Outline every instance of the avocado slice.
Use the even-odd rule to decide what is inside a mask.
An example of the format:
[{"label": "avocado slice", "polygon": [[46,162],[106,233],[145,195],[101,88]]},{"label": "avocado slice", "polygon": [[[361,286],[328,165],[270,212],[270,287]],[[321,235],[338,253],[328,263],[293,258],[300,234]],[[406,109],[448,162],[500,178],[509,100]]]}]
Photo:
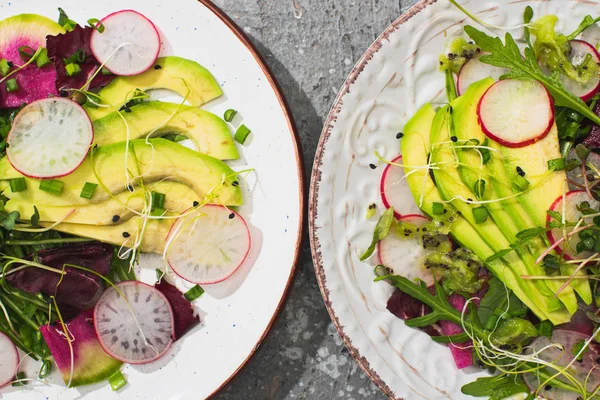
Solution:
[{"label": "avocado slice", "polygon": [[129,135],[129,140],[141,138],[161,136],[168,133],[175,133],[185,136],[193,142],[196,151],[218,159],[225,160],[239,159],[239,155],[232,136],[226,122],[216,115],[193,106],[156,101],[149,101],[137,105],[130,108],[131,112],[113,112],[93,122],[94,142],[100,146],[127,140]]},{"label": "avocado slice", "polygon": [[165,211],[178,215],[193,206],[198,197],[194,191],[184,184],[167,181],[160,181],[145,186],[143,190],[138,187],[132,192],[124,191],[105,201],[97,203],[90,202],[84,205],[71,205],[55,207],[51,206],[42,206],[18,198],[7,201],[4,208],[7,212],[18,211],[23,219],[33,214],[34,206],[38,209],[41,222],[51,222],[61,221],[74,224],[85,224],[99,226],[120,224],[137,215],[131,209],[141,212],[145,204],[145,194],[149,191],[165,194]]},{"label": "avocado slice", "polygon": [[96,107],[85,105],[86,110],[93,121],[121,108],[130,99],[136,89],[144,91],[155,89],[167,89],[175,92],[183,97],[188,95],[187,100],[192,105],[198,107],[222,95],[222,89],[208,70],[196,62],[188,59],[172,56],[158,58],[154,67],[141,74],[132,76],[119,76],[97,93],[105,104],[111,105],[111,107]]},{"label": "avocado slice", "polygon": [[[536,227],[514,195],[512,180],[507,179],[504,167],[505,162],[501,151],[490,151],[490,160],[486,165],[482,165],[482,158],[476,150],[463,149],[473,138],[482,144],[486,138],[478,122],[477,107],[481,98],[494,82],[491,78],[472,84],[464,94],[452,103],[453,111],[452,115],[454,127],[461,127],[453,130],[452,134],[457,137],[457,141],[454,145],[456,155],[461,164],[458,168],[463,183],[469,188],[474,188],[479,178],[487,183],[483,199],[490,202],[484,205],[494,222],[498,226],[510,243],[517,243],[517,235],[521,230]],[[538,238],[531,246],[517,249],[517,253],[524,263],[531,276],[542,276],[546,274],[540,265],[536,263],[537,257],[547,248],[542,240]],[[571,314],[578,310],[577,299],[571,287],[567,287],[559,293],[559,298]],[[542,294],[546,296],[554,296],[562,286],[561,282],[549,280],[536,282]],[[497,188],[502,189],[502,196],[498,193]],[[514,197],[503,201],[498,200],[507,197]],[[529,225],[525,225],[525,221],[530,221]]]},{"label": "avocado slice", "polygon": [[[433,216],[432,209],[435,202],[439,203],[443,201],[427,169],[415,167],[427,165],[430,151],[430,134],[436,113],[431,104],[425,104],[404,127],[404,135],[402,141],[402,151],[407,182],[415,200],[426,214]],[[451,233],[454,239],[466,247],[473,250],[481,260],[486,260],[495,253],[481,237],[477,231],[463,218],[458,218],[452,225]],[[520,286],[516,276],[504,261],[500,259],[485,263],[490,271],[501,279],[509,289],[513,291],[534,313],[544,319],[545,315],[537,305]]]},{"label": "avocado slice", "polygon": [[[125,160],[127,160],[130,179],[135,176],[139,177],[132,184],[136,186],[164,180],[179,182],[191,188],[198,196],[197,201],[203,202],[206,197],[210,203],[237,206],[242,204],[242,196],[237,181],[237,174],[224,162],[189,149],[167,140],[158,138],[146,141],[142,139],[102,146],[91,152],[81,165],[69,175],[58,179],[64,183],[63,192],[58,196],[39,189],[39,180],[26,177],[27,190],[13,193],[9,189],[4,191],[5,196],[11,199],[23,200],[39,207],[45,207],[86,205],[90,203],[100,203],[126,190]],[[0,161],[0,179],[5,180],[0,183],[0,189],[6,189],[10,186],[6,180],[23,176],[10,165],[6,157]],[[99,184],[91,200],[79,197],[85,182]]]},{"label": "avocado slice", "polygon": [[[471,190],[462,182],[449,132],[450,118],[449,106],[445,106],[437,113],[431,132],[431,163],[443,166],[434,170],[434,175],[440,195],[445,201],[450,201],[454,206],[492,249],[495,252],[508,248],[510,243],[492,219],[488,218],[485,222],[476,224],[473,214],[473,210],[476,206],[468,203],[463,200],[473,196]],[[534,281],[533,283],[519,278],[518,283],[525,292],[530,300],[537,303],[542,313],[539,317],[543,319],[549,319],[554,324],[569,322],[571,314],[563,306],[559,299],[554,298],[550,295],[544,295],[549,291],[544,282]],[[517,276],[530,274],[527,267],[514,251],[503,258]],[[525,297],[521,300],[525,302]]]}]

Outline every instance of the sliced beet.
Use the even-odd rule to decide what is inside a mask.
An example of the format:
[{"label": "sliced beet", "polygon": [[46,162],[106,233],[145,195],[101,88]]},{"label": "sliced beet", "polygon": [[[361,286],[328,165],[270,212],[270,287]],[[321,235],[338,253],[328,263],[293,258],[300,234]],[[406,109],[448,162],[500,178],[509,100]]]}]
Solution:
[{"label": "sliced beet", "polygon": [[[397,317],[403,320],[407,320],[424,316],[428,314],[432,311],[429,307],[420,301],[410,296],[399,290],[395,290],[391,297],[388,299],[387,306],[388,311],[389,311]],[[442,333],[442,329],[437,323],[420,329],[431,336],[440,336]]]},{"label": "sliced beet", "polygon": [[[66,273],[60,282],[60,275],[53,272],[31,267],[7,276],[8,283],[17,288],[30,293],[42,293],[48,295],[55,295],[63,317],[68,318],[83,310],[93,307],[102,290],[102,286],[98,276],[79,269],[69,267],[65,268]],[[97,242],[92,242],[83,244],[71,244],[56,248],[41,250],[37,256],[37,262],[61,270],[65,264],[73,264],[93,270],[102,275],[107,275],[110,269],[110,264],[113,253],[113,246]]]},{"label": "sliced beet", "polygon": [[157,283],[154,287],[160,291],[168,300],[171,306],[174,315],[175,333],[174,340],[177,340],[187,333],[192,328],[200,323],[200,317],[194,315],[194,311],[191,303],[187,300],[182,292],[174,286],[162,279],[161,283]]},{"label": "sliced beet", "polygon": [[[462,344],[456,344],[450,343],[449,347],[455,362],[458,369],[462,369],[473,365],[473,357],[472,344],[470,341]],[[464,332],[461,326],[453,322],[447,321],[440,321],[443,335],[450,336],[460,334]],[[461,313],[466,303],[465,298],[457,294],[453,294],[448,297],[448,303]]]},{"label": "sliced beet", "polygon": [[105,380],[121,367],[122,363],[108,355],[100,345],[95,332],[93,321],[93,313],[91,310],[80,314],[67,323],[66,327],[71,339],[71,344],[73,348],[73,359],[71,355],[71,351],[61,323],[54,323],[42,326],[40,330],[45,340],[66,384],[73,386],[85,385]]}]

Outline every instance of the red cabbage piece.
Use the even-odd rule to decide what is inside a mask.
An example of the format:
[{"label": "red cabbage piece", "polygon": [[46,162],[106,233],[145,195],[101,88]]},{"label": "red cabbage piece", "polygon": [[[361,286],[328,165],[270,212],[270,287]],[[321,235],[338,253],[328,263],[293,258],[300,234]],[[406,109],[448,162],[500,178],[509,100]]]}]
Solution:
[{"label": "red cabbage piece", "polygon": [[183,293],[174,286],[170,284],[163,279],[161,283],[157,283],[154,287],[166,296],[172,308],[175,321],[175,335],[174,340],[177,340],[195,326],[201,322],[199,316],[194,316],[194,311],[190,302],[185,298]]},{"label": "red cabbage piece", "polygon": [[[80,311],[89,309],[94,306],[95,302],[103,289],[100,279],[97,275],[78,269],[69,267],[65,268],[66,274],[62,277],[57,273],[33,267],[31,267],[7,276],[7,281],[14,287],[30,293],[42,293],[48,295],[54,295],[64,318],[70,318]],[[42,250],[38,252],[36,262],[61,270],[65,264],[71,264],[87,268],[103,275],[107,275],[110,270],[110,265],[113,254],[113,246],[98,242],[89,242],[91,243],[65,245],[61,247]]]},{"label": "red cabbage piece", "polygon": [[[48,55],[54,62],[57,76],[56,81],[56,87],[58,90],[71,89],[78,89],[82,88],[90,77],[101,65],[92,53],[90,45],[90,39],[94,28],[87,26],[83,29],[79,24],[72,31],[54,36],[47,36],[46,43]],[[64,59],[71,57],[82,49],[85,56],[84,61],[79,63],[82,71],[78,74],[72,77],[68,76],[66,72]],[[110,82],[114,77],[113,75],[105,75],[100,73],[91,81],[89,89],[95,89],[104,86]]]},{"label": "red cabbage piece", "polygon": [[[403,320],[407,320],[424,316],[428,314],[432,311],[428,306],[401,291],[396,289],[392,295],[388,300],[387,305],[388,310],[397,317]],[[432,336],[440,336],[442,333],[441,327],[437,324],[431,325],[420,329]]]}]

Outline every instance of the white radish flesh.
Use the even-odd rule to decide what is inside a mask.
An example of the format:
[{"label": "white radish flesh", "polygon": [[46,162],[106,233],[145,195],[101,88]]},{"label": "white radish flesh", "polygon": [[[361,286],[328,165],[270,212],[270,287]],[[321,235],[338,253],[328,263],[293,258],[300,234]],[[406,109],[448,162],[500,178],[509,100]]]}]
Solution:
[{"label": "white radish flesh", "polygon": [[122,10],[105,17],[101,22],[104,27],[104,31],[94,30],[91,36],[90,45],[94,56],[113,74],[126,76],[139,74],[150,68],[157,59],[160,49],[160,36],[154,24],[142,14],[132,10]]},{"label": "white radish flesh", "polygon": [[470,85],[483,79],[490,78],[497,80],[503,75],[510,71],[507,69],[494,66],[484,63],[479,60],[480,56],[477,56],[464,64],[460,70],[457,80],[457,88],[459,95],[464,94]]},{"label": "white radish flesh", "polygon": [[[588,202],[591,208],[598,211],[600,208],[600,202],[590,197],[585,190],[577,190],[566,193],[563,200],[563,195],[555,200],[550,209],[561,214],[564,220],[573,223],[578,223],[583,215],[577,208],[582,202]],[[594,253],[586,251],[579,253],[576,252],[577,244],[580,241],[579,234],[568,235],[573,231],[574,227],[567,227],[564,229],[555,229],[548,231],[548,237],[551,243],[551,245],[564,238],[567,239],[556,247],[556,251],[564,256],[565,259],[584,259],[589,257]],[[591,222],[591,218],[587,221],[583,221],[578,225],[581,227]],[[553,221],[552,217],[548,216],[547,221]]]},{"label": "white radish flesh", "polygon": [[242,265],[248,254],[251,244],[251,237],[246,222],[239,214],[223,206],[211,205],[206,205],[194,211],[184,213],[173,226],[168,238],[166,249],[166,257],[169,264],[176,274],[190,282],[200,284],[211,284],[220,282],[228,278]]},{"label": "white radish flesh", "polygon": [[508,79],[496,83],[489,88],[480,101],[478,111],[480,125],[487,136],[504,146],[511,148],[524,147],[542,139],[548,134],[554,123],[554,112],[553,101],[550,95],[543,85],[537,81]]},{"label": "white radish flesh", "polygon": [[18,352],[16,348],[12,342],[4,333],[0,332],[0,388],[10,383],[16,375],[20,360]]},{"label": "white radish flesh", "polygon": [[388,164],[384,170],[380,183],[380,190],[383,203],[386,208],[394,207],[394,212],[398,217],[409,214],[417,214],[421,212],[414,199],[409,188],[405,175],[404,168],[401,166],[402,162],[402,156],[399,156],[392,160],[392,164]]},{"label": "white radish flesh", "polygon": [[[425,249],[419,240],[413,237],[403,237],[391,231],[389,235],[378,243],[378,253],[381,264],[390,269],[396,274],[411,280],[419,279],[425,282],[430,287],[434,282],[433,276],[431,272],[423,266],[423,261],[426,256],[432,252],[437,251],[436,249]],[[398,220],[412,224],[419,228],[425,225],[429,222],[428,218],[422,215],[406,215]],[[440,235],[436,237],[441,241],[450,241],[446,236]],[[410,235],[415,234],[412,231]]]},{"label": "white radish flesh", "polygon": [[91,121],[83,108],[73,101],[65,98],[48,98],[33,102],[22,109],[15,118],[7,139],[7,157],[12,166],[22,174],[34,178],[53,178],[67,175],[76,169],[86,157],[93,140],[93,129]]},{"label": "white radish flesh", "polygon": [[96,304],[94,311],[94,320],[96,332],[101,345],[106,352],[114,358],[127,363],[136,364],[145,364],[156,360],[164,355],[172,345],[174,334],[174,315],[170,304],[165,296],[157,289],[138,281],[126,281],[109,288],[103,293]]}]

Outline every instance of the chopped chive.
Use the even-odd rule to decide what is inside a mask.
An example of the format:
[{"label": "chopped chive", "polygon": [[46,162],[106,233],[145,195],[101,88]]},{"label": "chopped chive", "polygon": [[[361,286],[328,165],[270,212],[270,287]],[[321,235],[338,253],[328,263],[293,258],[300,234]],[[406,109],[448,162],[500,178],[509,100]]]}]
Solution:
[{"label": "chopped chive", "polygon": [[227,122],[231,122],[237,113],[237,111],[233,109],[229,109],[225,111],[224,116],[224,120]]},{"label": "chopped chive", "polygon": [[81,68],[79,65],[79,64],[74,63],[70,63],[65,66],[66,72],[69,77],[75,76],[81,72]]},{"label": "chopped chive", "polygon": [[432,205],[432,213],[435,215],[440,215],[444,214],[445,208],[443,203],[435,202],[433,202]]},{"label": "chopped chive", "polygon": [[481,206],[472,209],[474,219],[475,219],[476,224],[480,224],[486,222],[488,218],[488,213],[487,209],[483,206]]},{"label": "chopped chive", "polygon": [[548,160],[548,169],[551,170],[557,171],[564,170],[565,168],[565,160],[562,158],[558,158],[556,159]]},{"label": "chopped chive", "polygon": [[48,56],[48,53],[46,48],[42,48],[37,57],[36,58],[36,64],[38,68],[42,68],[48,65],[52,62]]},{"label": "chopped chive", "polygon": [[80,49],[77,51],[71,56],[63,60],[66,65],[74,63],[80,63],[84,62],[86,57],[85,53],[83,49]]},{"label": "chopped chive", "polygon": [[152,191],[154,192],[151,192],[152,205],[152,209],[164,209],[165,198],[165,194]]},{"label": "chopped chive", "polygon": [[64,186],[64,182],[58,180],[52,179],[46,179],[48,180],[44,180],[40,181],[39,189],[53,194],[57,194],[58,195],[62,193]]},{"label": "chopped chive", "polygon": [[251,131],[248,127],[242,124],[237,130],[234,139],[239,143],[243,145]]},{"label": "chopped chive", "polygon": [[24,386],[26,385],[26,381],[23,380],[27,378],[26,377],[25,372],[21,371],[16,374],[15,379],[12,383],[11,385],[14,387]]},{"label": "chopped chive", "polygon": [[9,92],[15,92],[19,90],[19,87],[16,78],[11,78],[13,79],[8,79],[5,84],[6,86],[6,90]]},{"label": "chopped chive", "polygon": [[164,276],[165,274],[165,272],[159,269],[155,269],[156,274],[157,282],[160,282]]},{"label": "chopped chive", "polygon": [[153,208],[151,211],[151,216],[160,217],[161,217],[164,215],[165,211],[165,209],[163,208]]},{"label": "chopped chive", "polygon": [[483,199],[485,193],[486,187],[486,181],[482,179],[480,179],[475,182],[473,190],[478,199]]},{"label": "chopped chive", "polygon": [[81,192],[80,195],[81,198],[90,199],[92,198],[97,188],[98,184],[93,183],[89,182],[86,182],[83,187]]},{"label": "chopped chive", "polygon": [[197,299],[203,295],[205,291],[198,285],[196,285],[193,287],[184,294],[184,296],[187,300],[191,302]]},{"label": "chopped chive", "polygon": [[105,29],[104,25],[102,23],[99,19],[95,18],[92,18],[87,21],[90,26],[95,29],[100,33],[103,33]]},{"label": "chopped chive", "polygon": [[62,8],[58,8],[59,14],[58,24],[62,26],[67,31],[72,31],[77,25],[76,21],[71,20]]},{"label": "chopped chive", "polygon": [[10,179],[10,182],[9,180],[11,192],[15,193],[18,192],[26,190],[26,182],[24,177],[19,178]]},{"label": "chopped chive", "polygon": [[29,61],[33,56],[36,52],[29,46],[21,46],[19,47],[18,48],[18,52],[21,59],[25,62]]},{"label": "chopped chive", "polygon": [[522,191],[528,188],[530,184],[530,182],[525,178],[518,174],[517,173],[514,177],[513,181],[513,185],[518,189]]},{"label": "chopped chive", "polygon": [[5,76],[8,74],[11,68],[11,66],[8,61],[7,59],[3,58],[1,59],[0,60],[0,75],[4,77]]},{"label": "chopped chive", "polygon": [[108,381],[113,391],[117,391],[122,388],[127,384],[127,381],[120,370],[116,370],[112,375],[108,377]]}]

